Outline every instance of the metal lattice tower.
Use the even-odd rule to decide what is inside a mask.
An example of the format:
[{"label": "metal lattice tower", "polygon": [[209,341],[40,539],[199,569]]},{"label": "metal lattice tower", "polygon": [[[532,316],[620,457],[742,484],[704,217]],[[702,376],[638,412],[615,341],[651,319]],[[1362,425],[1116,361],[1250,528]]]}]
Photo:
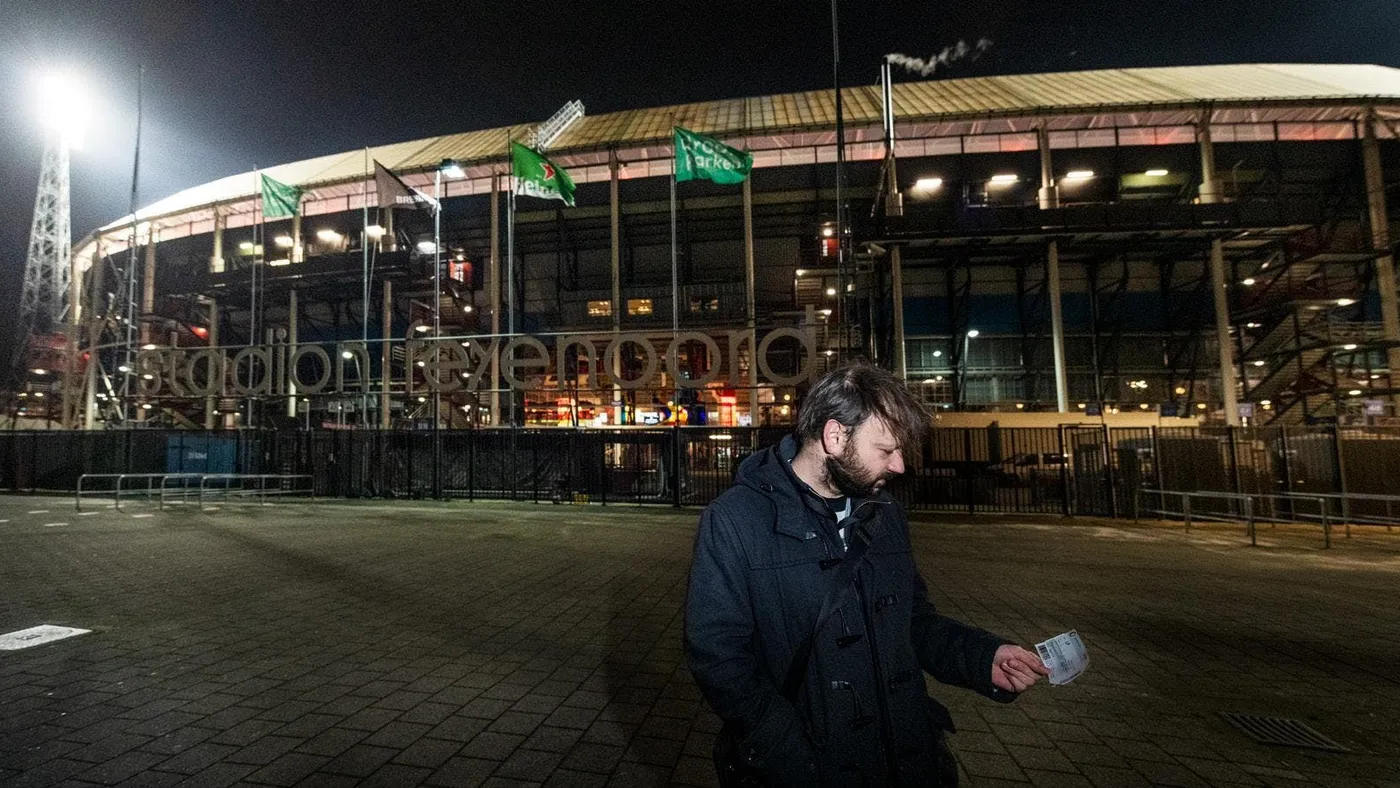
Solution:
[{"label": "metal lattice tower", "polygon": [[45,148],[32,223],[21,302],[20,323],[21,339],[26,341],[33,332],[50,333],[57,324],[66,321],[70,307],[69,300],[71,237],[69,177],[69,145],[63,134],[53,133]]}]

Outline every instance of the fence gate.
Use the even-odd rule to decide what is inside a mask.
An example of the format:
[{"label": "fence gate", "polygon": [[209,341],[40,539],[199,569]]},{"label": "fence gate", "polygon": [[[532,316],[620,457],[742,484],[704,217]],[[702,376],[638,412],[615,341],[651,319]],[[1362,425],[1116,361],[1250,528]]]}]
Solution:
[{"label": "fence gate", "polygon": [[1069,456],[1071,495],[1074,514],[1105,516],[1115,516],[1115,503],[1112,488],[1112,472],[1106,439],[1106,430],[1097,426],[1064,426],[1066,451]]}]

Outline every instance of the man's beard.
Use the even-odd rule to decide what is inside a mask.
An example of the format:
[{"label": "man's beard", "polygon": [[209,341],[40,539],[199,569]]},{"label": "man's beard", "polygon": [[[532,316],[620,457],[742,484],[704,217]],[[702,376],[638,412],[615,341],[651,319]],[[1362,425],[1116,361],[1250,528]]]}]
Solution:
[{"label": "man's beard", "polygon": [[852,443],[848,443],[840,456],[828,456],[825,460],[825,470],[828,484],[834,488],[844,496],[862,498],[874,497],[878,487],[892,478],[894,474],[882,473],[867,473],[862,471]]}]

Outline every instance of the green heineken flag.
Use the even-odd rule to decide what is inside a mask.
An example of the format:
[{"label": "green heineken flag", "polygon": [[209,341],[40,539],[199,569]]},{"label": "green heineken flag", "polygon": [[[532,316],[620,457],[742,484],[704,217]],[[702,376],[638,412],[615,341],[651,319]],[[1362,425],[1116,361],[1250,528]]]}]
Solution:
[{"label": "green heineken flag", "polygon": [[300,213],[300,203],[304,190],[275,180],[264,174],[261,178],[261,185],[263,201],[263,216],[268,219],[295,216]]},{"label": "green heineken flag", "polygon": [[747,178],[752,166],[752,155],[729,146],[717,140],[679,127],[674,127],[675,166],[676,181],[686,181],[697,179],[706,179],[719,184],[730,184],[741,183]]},{"label": "green heineken flag", "polygon": [[570,207],[574,207],[574,197],[575,185],[566,170],[557,166],[539,152],[517,142],[512,142],[511,147],[516,194],[549,199],[559,199]]}]

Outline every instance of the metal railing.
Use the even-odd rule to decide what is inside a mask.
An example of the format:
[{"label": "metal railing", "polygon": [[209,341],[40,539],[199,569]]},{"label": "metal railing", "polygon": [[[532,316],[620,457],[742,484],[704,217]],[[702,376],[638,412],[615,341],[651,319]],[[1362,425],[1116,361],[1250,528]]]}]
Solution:
[{"label": "metal railing", "polygon": [[[203,510],[206,498],[257,498],[260,504],[266,505],[268,496],[303,495],[314,498],[314,477],[306,474],[210,474],[188,473],[147,473],[143,474],[84,474],[79,477],[75,497],[75,509],[81,511],[84,497],[112,496],[114,508],[120,510],[124,493],[144,494],[146,502],[156,501],[158,509],[163,510],[167,504],[189,504],[191,491],[195,492],[198,509]],[[144,487],[128,487],[128,481],[145,481]],[[91,485],[108,481],[112,483],[95,488]],[[177,501],[170,494],[176,492],[182,493]],[[296,482],[305,482],[305,486],[298,486]],[[273,482],[277,483],[277,487],[268,487]]]},{"label": "metal railing", "polygon": [[[1351,525],[1384,525],[1388,531],[1400,523],[1400,518],[1394,515],[1400,496],[1336,493],[1261,493],[1251,494],[1205,491],[1182,491],[1145,489],[1137,490],[1134,513],[1137,520],[1144,514],[1156,514],[1172,519],[1181,518],[1186,531],[1190,531],[1193,520],[1221,522],[1244,522],[1251,546],[1257,546],[1257,525],[1261,522],[1283,524],[1316,524],[1321,526],[1325,550],[1332,547],[1332,531],[1335,525],[1343,526],[1347,538],[1351,537]],[[1353,513],[1353,503],[1361,501],[1385,504],[1385,516]],[[1229,504],[1225,512],[1193,506],[1194,500],[1222,500]],[[1158,508],[1145,508],[1142,501],[1151,496],[1157,496]],[[1168,498],[1179,499],[1180,507],[1174,510],[1167,507]]]}]

